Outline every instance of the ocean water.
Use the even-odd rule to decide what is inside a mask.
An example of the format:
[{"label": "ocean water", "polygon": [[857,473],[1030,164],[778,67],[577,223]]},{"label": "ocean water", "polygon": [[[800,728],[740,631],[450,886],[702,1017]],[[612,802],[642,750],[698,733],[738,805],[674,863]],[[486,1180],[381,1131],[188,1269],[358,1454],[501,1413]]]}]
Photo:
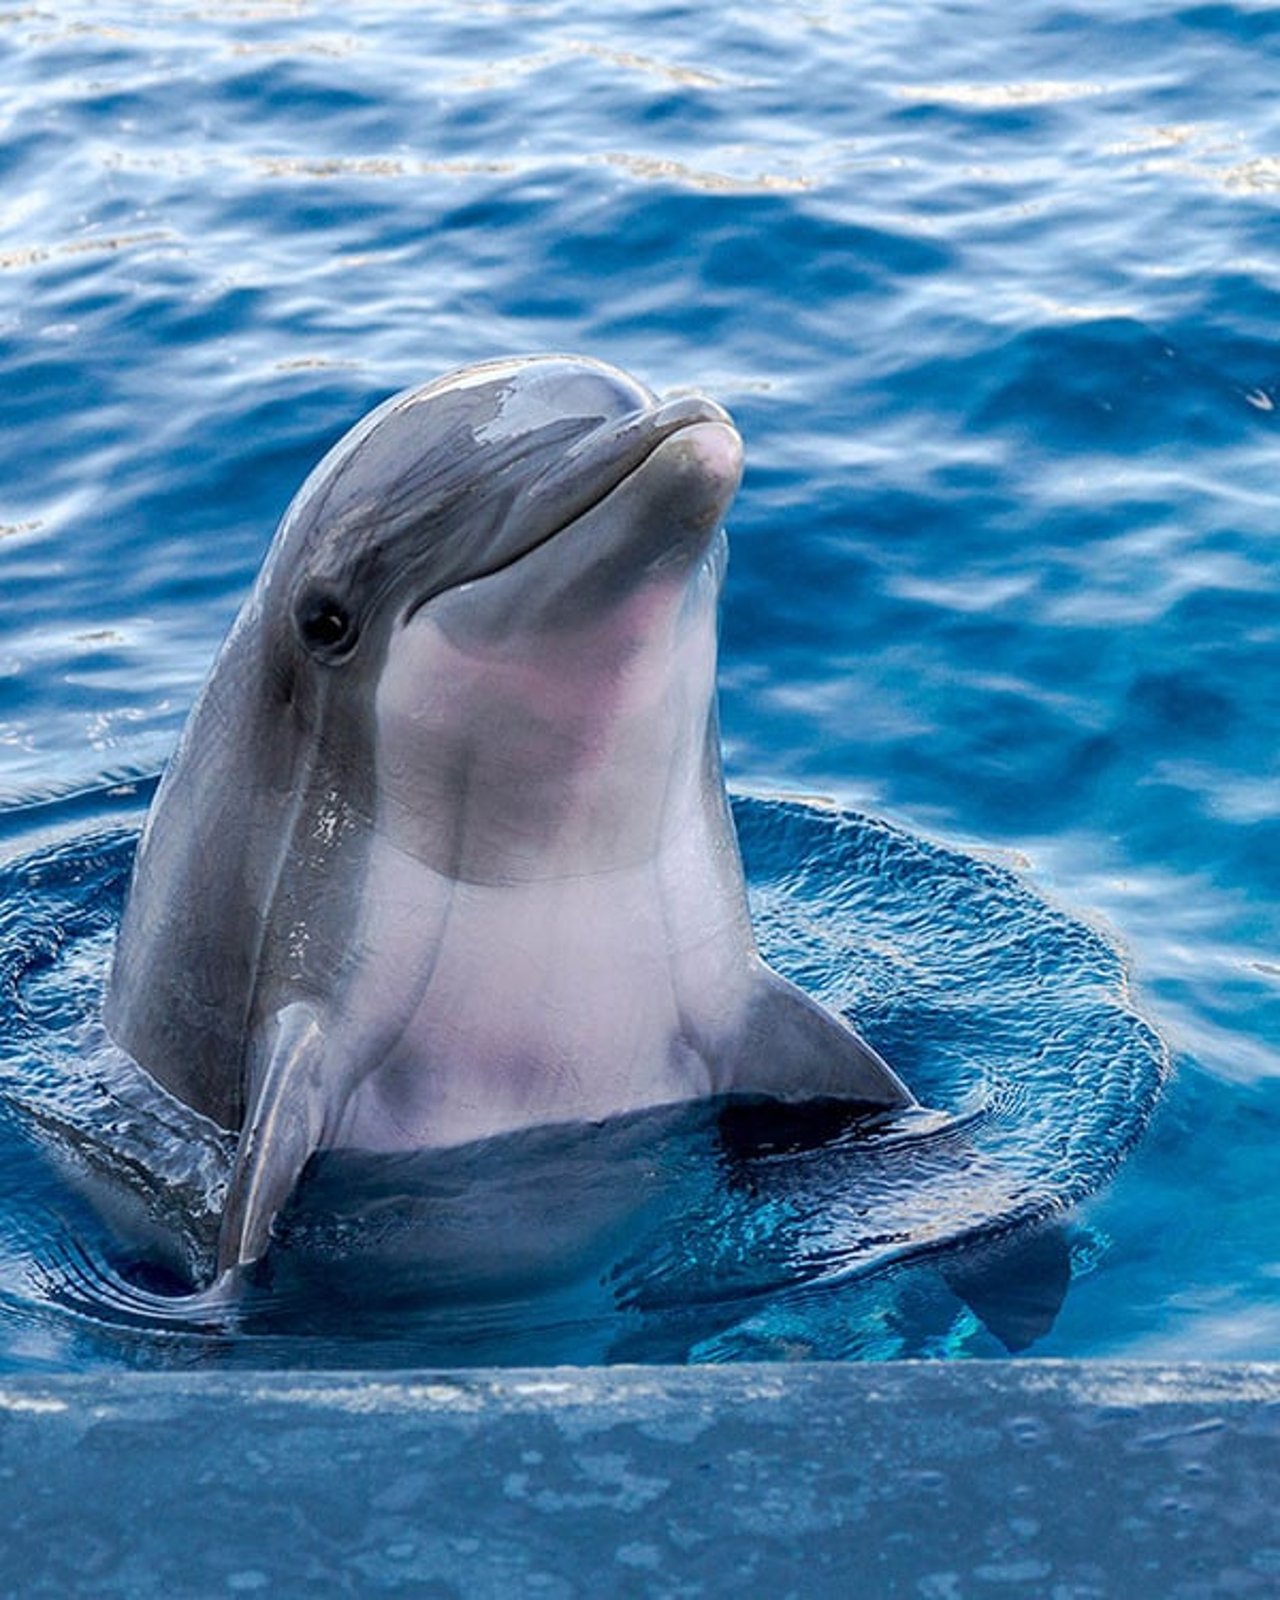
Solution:
[{"label": "ocean water", "polygon": [[[1264,3],[748,6],[65,2],[0,8],[0,1362],[6,1367],[455,1361],[1037,1355],[1202,1359],[1280,1355],[1280,1266],[1273,1154],[1280,1129],[1280,454],[1280,103],[1274,91],[1280,10]],[[721,698],[726,757],[764,948],[791,974],[845,1009],[951,1119],[946,1134],[863,1139],[837,1127],[727,1134],[708,1112],[472,1156],[412,1174],[316,1172],[310,1204],[286,1217],[276,1271],[233,1310],[183,1301],[183,1271],[201,1257],[228,1150],[114,1075],[91,1024],[145,800],[285,505],[311,464],[369,407],[396,390],[480,358],[545,349],[594,354],[664,390],[701,389],[730,408],[747,442],[722,625]],[[494,1263],[495,1287],[455,1294],[459,1260],[550,1173],[579,1184],[589,1214],[605,1172],[634,1183],[629,1220],[579,1260],[532,1206],[527,1229],[566,1269]],[[333,1195],[359,1193],[359,1240]]]}]

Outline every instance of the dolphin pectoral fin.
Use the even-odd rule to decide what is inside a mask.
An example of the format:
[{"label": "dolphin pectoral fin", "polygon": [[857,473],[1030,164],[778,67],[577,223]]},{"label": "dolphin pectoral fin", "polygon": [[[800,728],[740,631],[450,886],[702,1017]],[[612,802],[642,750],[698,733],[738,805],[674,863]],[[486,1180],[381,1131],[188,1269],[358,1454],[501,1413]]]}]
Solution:
[{"label": "dolphin pectoral fin", "polygon": [[317,1148],[323,1128],[325,1107],[320,1069],[326,1047],[319,1020],[310,1006],[296,1001],[278,1013],[256,1070],[251,1070],[250,1097],[220,1230],[217,1269],[219,1275],[251,1263],[266,1253],[272,1221],[291,1194],[311,1153]]},{"label": "dolphin pectoral fin", "polygon": [[945,1283],[1011,1355],[1020,1353],[1051,1332],[1066,1297],[1072,1277],[1070,1238],[1061,1223],[1049,1223],[1031,1232],[971,1250],[938,1266]]},{"label": "dolphin pectoral fin", "polygon": [[758,1093],[788,1099],[827,1097],[863,1101],[872,1106],[894,1109],[916,1105],[915,1097],[872,1046],[862,1039],[852,1028],[790,982],[763,964],[750,1001],[731,1087],[737,1092]]}]

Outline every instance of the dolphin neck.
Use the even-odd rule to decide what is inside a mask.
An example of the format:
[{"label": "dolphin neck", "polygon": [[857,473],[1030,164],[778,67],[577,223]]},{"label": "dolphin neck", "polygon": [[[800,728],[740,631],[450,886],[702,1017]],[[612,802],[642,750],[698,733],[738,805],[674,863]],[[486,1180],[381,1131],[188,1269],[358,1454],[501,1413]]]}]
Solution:
[{"label": "dolphin neck", "polygon": [[440,875],[455,881],[494,885],[614,875],[654,860],[681,832],[697,826],[708,792],[719,804],[719,757],[714,736],[715,616],[713,606],[672,613],[664,630],[637,630],[641,645],[607,622],[575,638],[524,650],[516,639],[489,651],[455,638],[424,615],[390,649],[377,694],[376,825],[378,833]]},{"label": "dolphin neck", "polygon": [[374,826],[378,837],[441,881],[503,890],[524,884],[626,879],[629,875],[649,873],[660,860],[682,852],[686,841],[723,827],[719,754],[713,715],[701,727],[702,756],[671,760],[661,773],[611,769],[599,775],[577,770],[550,803],[529,792],[544,783],[496,785],[482,772],[472,771],[464,782],[451,786],[452,809],[438,807],[429,814],[407,810],[396,793],[380,789]]}]

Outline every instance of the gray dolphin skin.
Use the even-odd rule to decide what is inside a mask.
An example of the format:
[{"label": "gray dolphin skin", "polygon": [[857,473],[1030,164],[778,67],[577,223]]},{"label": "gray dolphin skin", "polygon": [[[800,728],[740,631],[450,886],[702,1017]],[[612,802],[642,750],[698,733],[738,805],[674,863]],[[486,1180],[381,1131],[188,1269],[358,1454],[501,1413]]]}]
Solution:
[{"label": "gray dolphin skin", "polygon": [[216,660],[156,796],[139,847],[104,1012],[111,1038],[173,1095],[240,1137],[218,1248],[224,1272],[264,1255],[273,1221],[313,1152],[333,1147],[387,1152],[456,1145],[535,1125],[574,1122],[731,1092],[795,1099],[830,1095],[887,1108],[915,1104],[905,1085],[855,1032],[765,965],[756,948],[722,775],[715,698],[717,604],[727,557],[723,518],[740,480],[742,444],[727,414],[702,397],[662,400],[622,372],[588,359],[548,356],[485,362],[388,400],[346,435],[310,475],[288,509],[256,583]]}]

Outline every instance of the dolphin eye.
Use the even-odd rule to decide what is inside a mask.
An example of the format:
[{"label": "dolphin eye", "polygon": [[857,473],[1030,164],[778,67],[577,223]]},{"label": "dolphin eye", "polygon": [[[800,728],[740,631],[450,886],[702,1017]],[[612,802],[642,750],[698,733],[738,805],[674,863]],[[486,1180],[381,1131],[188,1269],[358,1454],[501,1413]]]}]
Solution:
[{"label": "dolphin eye", "polygon": [[330,595],[316,594],[304,599],[297,612],[298,631],[305,645],[314,652],[331,656],[342,652],[354,642],[354,626],[350,614],[339,600]]}]

